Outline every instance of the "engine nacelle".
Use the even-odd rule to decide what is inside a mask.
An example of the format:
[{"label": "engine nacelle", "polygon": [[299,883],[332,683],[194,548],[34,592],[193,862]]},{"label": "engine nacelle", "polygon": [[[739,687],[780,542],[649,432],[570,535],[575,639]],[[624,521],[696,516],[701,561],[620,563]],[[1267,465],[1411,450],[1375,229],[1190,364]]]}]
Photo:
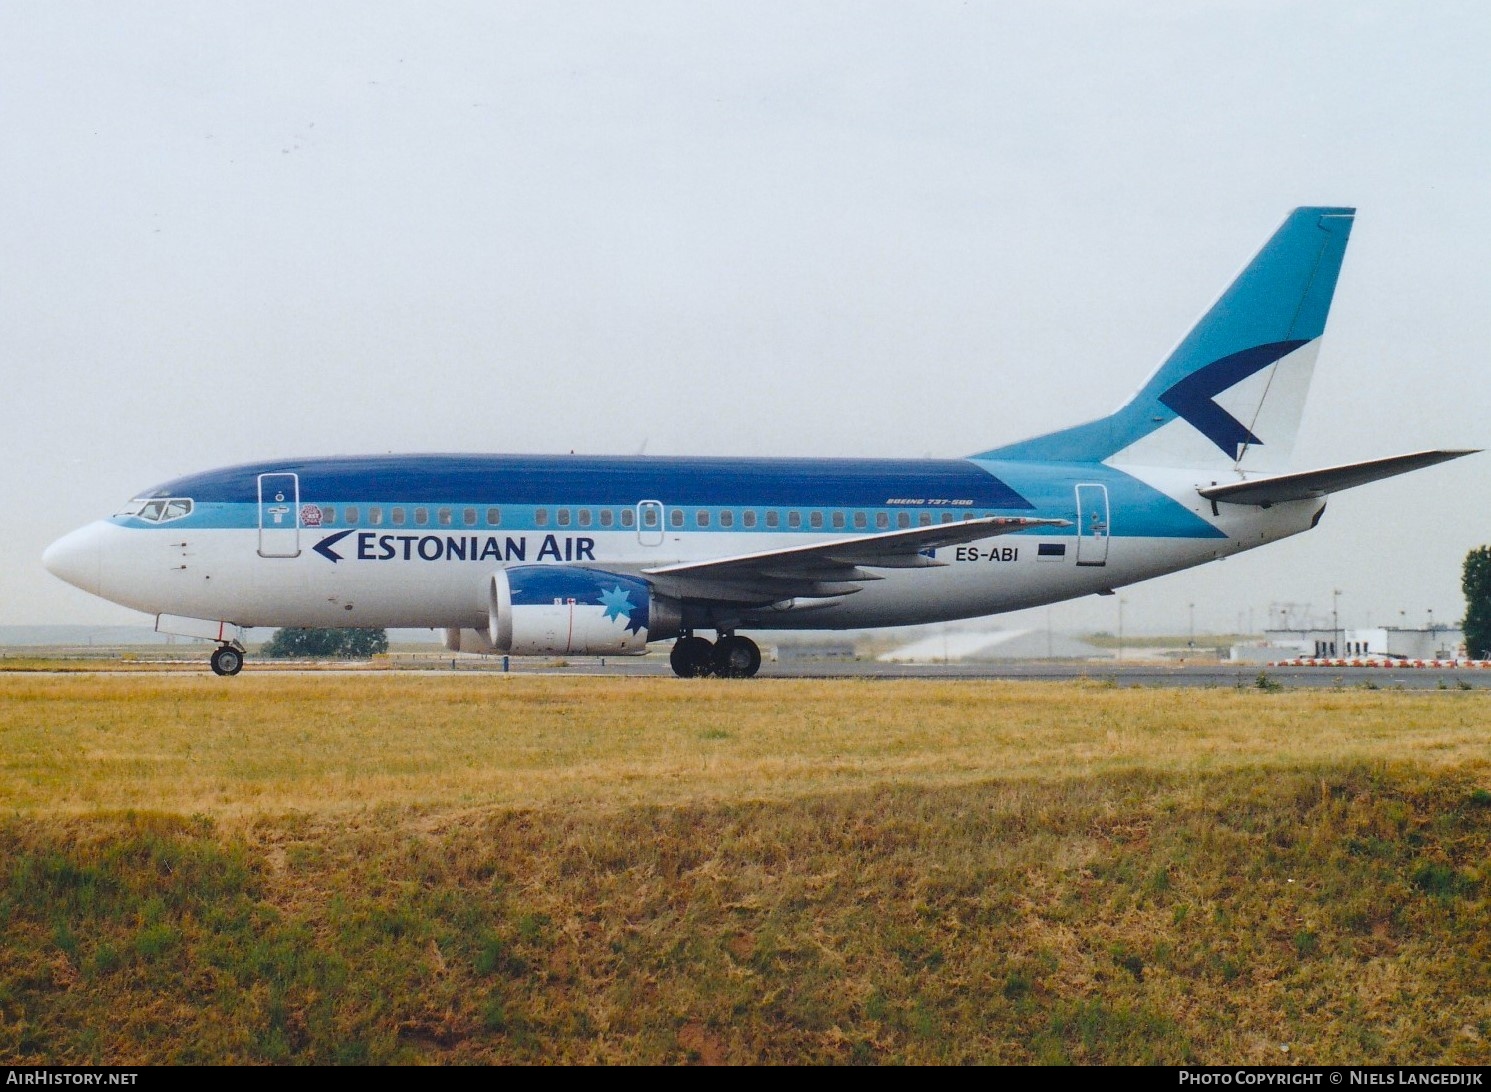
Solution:
[{"label": "engine nacelle", "polygon": [[594,569],[556,566],[516,566],[493,573],[487,637],[494,651],[522,655],[571,654],[589,655],[642,654],[648,642],[674,636],[681,630],[681,605],[675,601],[655,594],[649,584],[637,578]]}]

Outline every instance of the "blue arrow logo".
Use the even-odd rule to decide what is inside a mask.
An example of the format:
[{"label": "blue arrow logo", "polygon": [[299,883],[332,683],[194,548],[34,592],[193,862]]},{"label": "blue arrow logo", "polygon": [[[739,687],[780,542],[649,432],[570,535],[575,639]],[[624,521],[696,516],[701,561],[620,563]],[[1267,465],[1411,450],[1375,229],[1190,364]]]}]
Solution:
[{"label": "blue arrow logo", "polygon": [[334,563],[343,559],[341,555],[332,550],[332,546],[347,536],[353,533],[352,530],[344,530],[323,539],[313,546],[314,550]]},{"label": "blue arrow logo", "polygon": [[1229,459],[1237,459],[1240,444],[1262,446],[1263,441],[1253,435],[1249,429],[1215,402],[1215,397],[1307,343],[1303,340],[1290,340],[1261,345],[1221,358],[1189,374],[1159,396],[1159,401],[1183,418],[1220,448]]}]

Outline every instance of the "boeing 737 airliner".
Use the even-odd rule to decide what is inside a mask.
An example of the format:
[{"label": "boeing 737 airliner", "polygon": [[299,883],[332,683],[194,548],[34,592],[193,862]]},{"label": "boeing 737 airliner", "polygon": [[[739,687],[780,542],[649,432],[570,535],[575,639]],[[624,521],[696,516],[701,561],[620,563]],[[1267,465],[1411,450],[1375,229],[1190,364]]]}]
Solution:
[{"label": "boeing 737 airliner", "polygon": [[43,556],[48,570],[85,591],[154,615],[159,632],[215,639],[214,671],[236,675],[245,654],[236,627],[429,627],[442,629],[451,650],[541,655],[642,653],[650,643],[672,639],[671,664],[679,676],[756,674],[761,654],[744,629],[839,629],[914,624],[992,614],[1097,593],[1234,554],[1314,527],[1330,493],[1471,453],[1442,449],[1296,473],[1286,469],[1355,212],[1349,208],[1297,208],[1130,401],[1108,417],[957,460],[906,460],[430,455],[282,459],[189,475],[144,492],[114,515],[58,539]]}]

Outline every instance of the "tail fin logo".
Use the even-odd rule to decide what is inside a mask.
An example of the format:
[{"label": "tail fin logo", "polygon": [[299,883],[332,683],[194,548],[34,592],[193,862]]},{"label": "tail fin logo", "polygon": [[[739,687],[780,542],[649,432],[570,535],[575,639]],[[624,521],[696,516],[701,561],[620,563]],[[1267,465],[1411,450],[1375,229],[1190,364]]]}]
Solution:
[{"label": "tail fin logo", "polygon": [[1220,469],[1224,466],[1262,472],[1286,470],[1298,429],[1353,220],[1351,208],[1312,206],[1293,210],[1255,256],[1191,328],[1128,403],[1106,417],[986,452],[979,458],[1072,462],[1109,462],[1127,465]]},{"label": "tail fin logo", "polygon": [[1287,340],[1257,346],[1223,357],[1187,375],[1162,393],[1158,400],[1185,420],[1220,449],[1228,459],[1236,460],[1244,446],[1262,446],[1263,441],[1216,401],[1217,396],[1306,344],[1306,340]]}]

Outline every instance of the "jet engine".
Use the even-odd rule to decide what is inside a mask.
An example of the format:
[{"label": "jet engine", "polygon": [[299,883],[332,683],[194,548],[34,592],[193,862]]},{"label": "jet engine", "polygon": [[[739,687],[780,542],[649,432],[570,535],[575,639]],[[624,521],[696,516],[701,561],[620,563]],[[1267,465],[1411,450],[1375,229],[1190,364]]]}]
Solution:
[{"label": "jet engine", "polygon": [[675,636],[681,628],[681,605],[675,600],[656,595],[648,582],[632,577],[584,567],[530,566],[509,567],[495,572],[490,587],[489,624],[485,637],[491,651],[521,655],[571,654],[599,655],[644,653],[648,642]]}]

